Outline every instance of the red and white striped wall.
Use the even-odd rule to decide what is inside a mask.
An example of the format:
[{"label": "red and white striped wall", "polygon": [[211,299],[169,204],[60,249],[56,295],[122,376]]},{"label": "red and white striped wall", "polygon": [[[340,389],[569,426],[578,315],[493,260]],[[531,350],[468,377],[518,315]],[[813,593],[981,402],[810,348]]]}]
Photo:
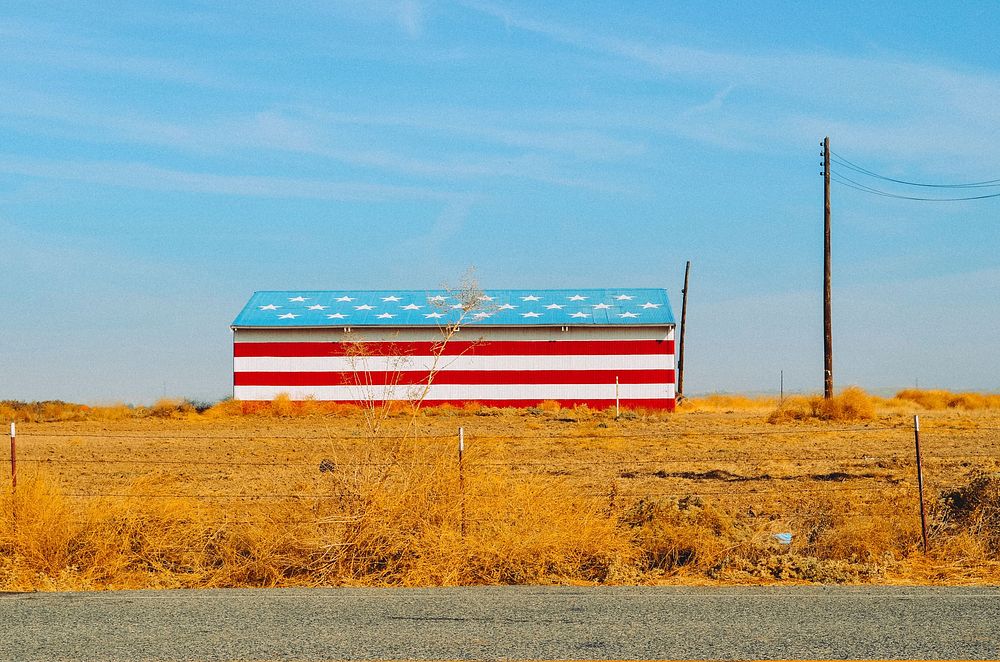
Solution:
[{"label": "red and white striped wall", "polygon": [[283,392],[294,400],[310,399],[344,402],[373,402],[421,399],[427,405],[474,402],[489,406],[527,407],[552,399],[566,406],[585,404],[594,408],[614,407],[617,397],[622,407],[675,408],[674,326],[516,328],[518,327],[479,327],[461,330],[440,351],[441,333],[435,328],[368,329],[234,329],[234,398],[246,401],[269,401]]}]

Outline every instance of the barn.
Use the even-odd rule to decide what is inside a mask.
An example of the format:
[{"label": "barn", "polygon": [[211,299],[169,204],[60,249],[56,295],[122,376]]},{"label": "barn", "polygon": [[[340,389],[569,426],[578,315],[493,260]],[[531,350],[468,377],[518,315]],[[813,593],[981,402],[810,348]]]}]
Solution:
[{"label": "barn", "polygon": [[425,405],[474,402],[490,406],[527,407],[551,399],[565,406],[585,404],[593,408],[614,407],[617,398],[622,406],[672,410],[675,405],[674,316],[665,289],[491,290],[476,293],[416,290],[370,291],[256,291],[233,322],[233,398],[244,401],[269,401],[284,392],[292,399],[371,403],[392,400],[422,400]]}]

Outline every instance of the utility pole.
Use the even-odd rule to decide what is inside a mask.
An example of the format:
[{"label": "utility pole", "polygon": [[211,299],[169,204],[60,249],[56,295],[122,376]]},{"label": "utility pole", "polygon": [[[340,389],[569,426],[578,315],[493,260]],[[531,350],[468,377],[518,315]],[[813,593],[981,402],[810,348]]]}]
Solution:
[{"label": "utility pole", "polygon": [[831,284],[831,211],[830,188],[830,139],[826,136],[822,143],[824,160],[823,164],[824,190],[824,398],[829,399],[834,395],[833,371]]},{"label": "utility pole", "polygon": [[687,298],[689,277],[691,262],[687,260],[685,270],[684,285],[682,292],[682,311],[680,333],[680,341],[678,354],[677,375],[677,393],[676,398],[679,403],[683,398],[684,351],[685,343],[686,319]]}]

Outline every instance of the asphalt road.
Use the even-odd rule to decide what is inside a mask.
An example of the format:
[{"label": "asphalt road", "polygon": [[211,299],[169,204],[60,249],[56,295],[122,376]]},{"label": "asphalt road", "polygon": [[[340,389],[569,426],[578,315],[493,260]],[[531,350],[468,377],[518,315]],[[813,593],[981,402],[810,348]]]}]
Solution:
[{"label": "asphalt road", "polygon": [[1000,588],[804,587],[732,588],[587,588],[493,587],[444,589],[206,590],[198,591],[0,594],[0,660],[319,660],[353,658],[458,659],[543,658],[625,659],[639,658],[1000,658]]}]

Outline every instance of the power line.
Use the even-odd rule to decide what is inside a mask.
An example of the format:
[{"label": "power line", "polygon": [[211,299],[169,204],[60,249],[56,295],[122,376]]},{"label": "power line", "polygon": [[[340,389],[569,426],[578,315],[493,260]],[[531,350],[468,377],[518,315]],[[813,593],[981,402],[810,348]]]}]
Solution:
[{"label": "power line", "polygon": [[987,194],[976,196],[972,196],[949,198],[941,198],[910,196],[892,193],[871,187],[856,181],[838,173],[831,172],[831,176],[837,183],[846,187],[875,195],[897,199],[917,201],[940,202],[951,202],[977,200],[1000,197],[1000,193]]},{"label": "power line", "polygon": [[977,182],[950,184],[922,183],[898,179],[879,174],[850,161],[836,153],[831,151],[831,155],[838,164],[865,175],[891,182],[905,185],[929,188],[964,189],[971,188],[984,188],[1000,186],[1000,179],[989,180]]}]

